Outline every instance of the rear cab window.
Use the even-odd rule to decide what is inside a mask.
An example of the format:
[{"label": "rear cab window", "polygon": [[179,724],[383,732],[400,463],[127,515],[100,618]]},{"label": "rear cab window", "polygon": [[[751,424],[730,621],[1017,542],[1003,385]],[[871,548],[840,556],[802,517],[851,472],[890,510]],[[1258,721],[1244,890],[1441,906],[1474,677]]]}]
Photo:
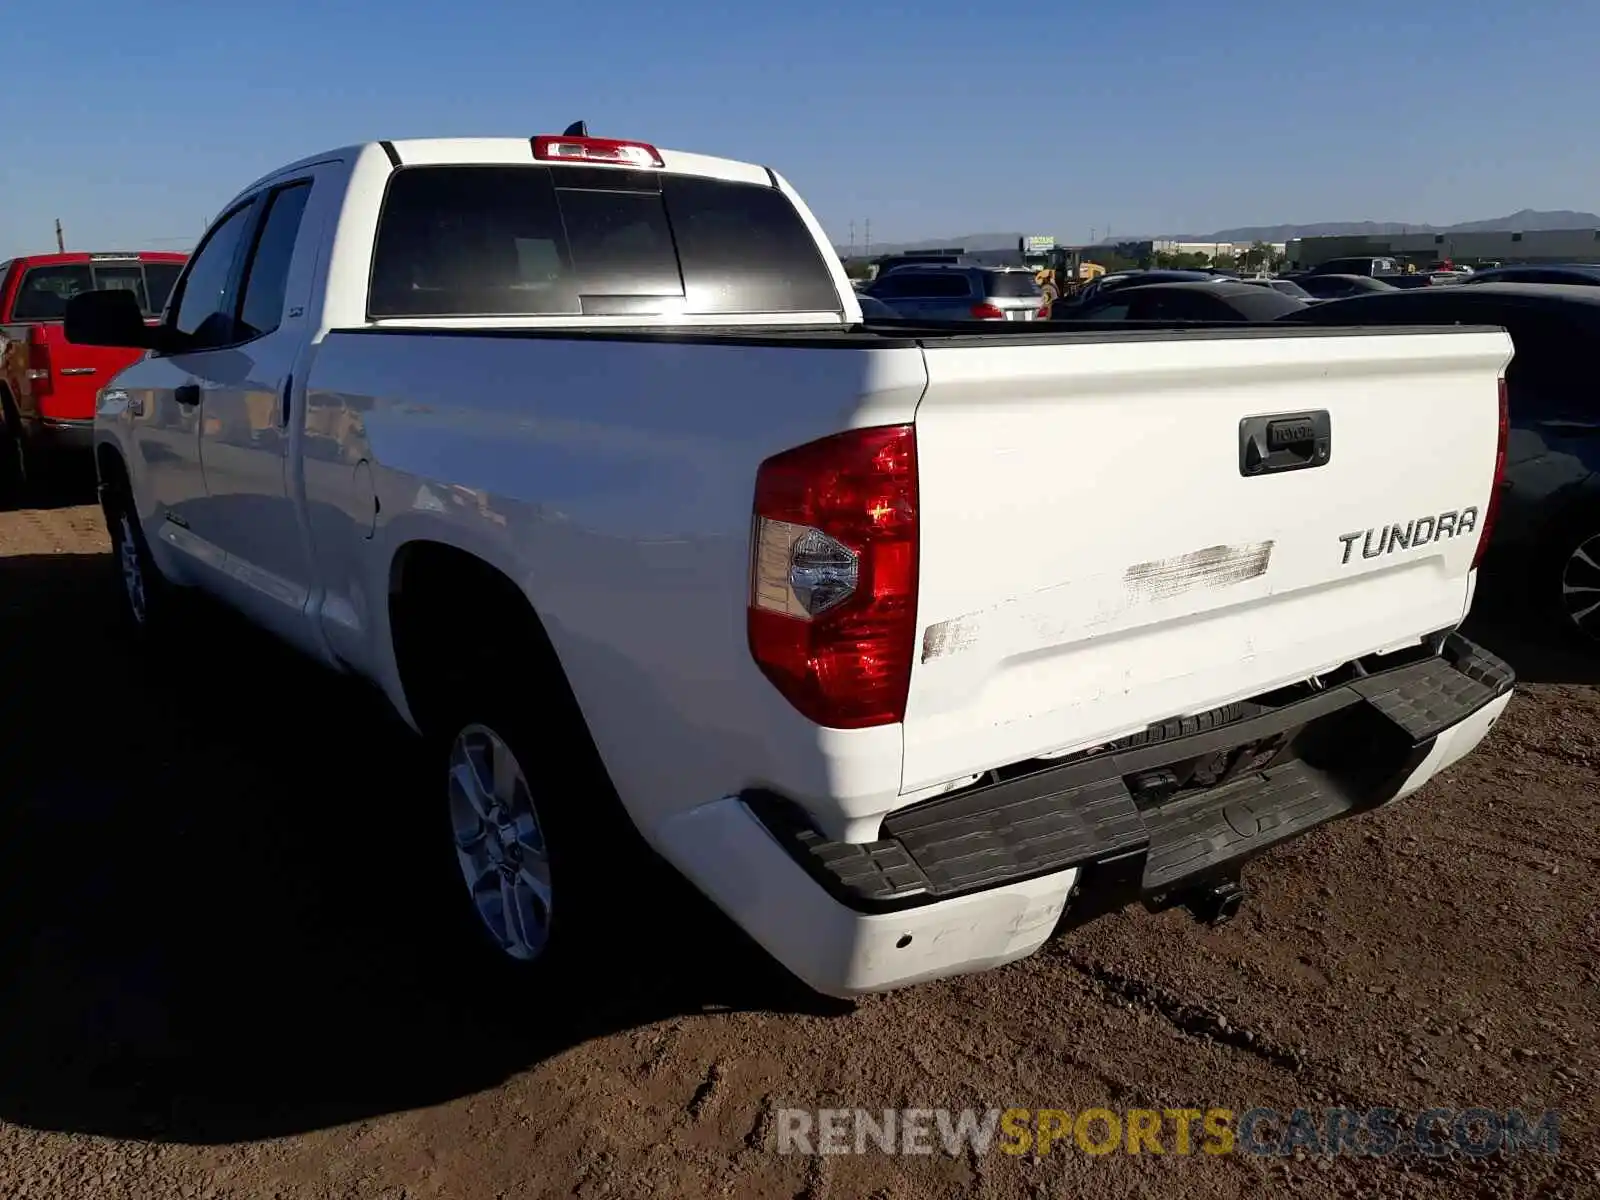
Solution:
[{"label": "rear cab window", "polygon": [[1042,291],[1031,274],[1020,272],[994,272],[988,277],[987,294],[994,298],[1015,299],[1042,297]]},{"label": "rear cab window", "polygon": [[597,166],[464,166],[402,166],[391,176],[379,221],[368,301],[369,318],[505,316],[672,315],[738,315],[841,312],[841,301],[830,269],[792,203],[775,187],[668,173]]},{"label": "rear cab window", "polygon": [[160,316],[182,263],[145,263],[135,256],[97,259],[87,262],[41,265],[26,269],[16,290],[9,319],[18,322],[58,322],[63,319],[67,302],[77,294],[92,290],[127,290],[135,294],[141,310],[147,317]]},{"label": "rear cab window", "polygon": [[968,277],[964,272],[950,271],[919,271],[911,269],[899,269],[887,276],[881,289],[875,289],[875,294],[892,298],[915,299],[969,298],[973,293]]}]

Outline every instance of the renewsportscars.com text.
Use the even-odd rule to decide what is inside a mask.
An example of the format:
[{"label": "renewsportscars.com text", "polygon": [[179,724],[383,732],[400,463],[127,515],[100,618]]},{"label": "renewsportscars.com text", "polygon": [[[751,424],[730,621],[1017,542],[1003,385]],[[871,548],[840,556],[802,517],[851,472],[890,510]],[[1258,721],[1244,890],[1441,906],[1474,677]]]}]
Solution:
[{"label": "renewsportscars.com text", "polygon": [[890,1109],[834,1108],[817,1110],[783,1109],[777,1111],[777,1149],[780,1154],[986,1154],[995,1149],[1010,1155],[1067,1153],[1280,1156],[1297,1154],[1383,1157],[1400,1152],[1433,1156],[1456,1153],[1479,1157],[1506,1151],[1559,1152],[1559,1113],[1549,1110],[1531,1118],[1516,1110],[1434,1108],[1415,1113],[1389,1108],[1358,1110],[1341,1108],[1278,1110],[1257,1107],[1238,1113],[1225,1108],[1113,1109]]}]

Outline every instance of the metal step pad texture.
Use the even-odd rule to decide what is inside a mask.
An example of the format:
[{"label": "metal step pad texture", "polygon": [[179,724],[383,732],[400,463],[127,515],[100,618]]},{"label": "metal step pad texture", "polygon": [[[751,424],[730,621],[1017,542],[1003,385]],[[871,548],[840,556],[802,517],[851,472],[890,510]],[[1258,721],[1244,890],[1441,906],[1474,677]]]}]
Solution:
[{"label": "metal step pad texture", "polygon": [[1472,648],[1472,652],[1452,663],[1435,658],[1395,671],[1352,682],[1349,686],[1420,745],[1479,709],[1512,685],[1511,669],[1499,660]]},{"label": "metal step pad texture", "polygon": [[1352,806],[1350,800],[1330,789],[1324,790],[1300,762],[1290,762],[1261,773],[1252,774],[1191,798],[1182,798],[1144,811],[1144,818],[1150,835],[1143,884],[1146,891],[1154,891],[1174,882],[1199,875],[1210,868],[1255,853],[1271,845],[1345,814]]},{"label": "metal step pad texture", "polygon": [[1121,778],[1104,779],[1065,791],[1049,786],[1048,778],[1018,780],[988,792],[981,806],[939,805],[894,815],[885,822],[884,834],[904,847],[925,874],[931,894],[943,895],[1042,873],[1142,845],[1146,837],[1139,813]]}]

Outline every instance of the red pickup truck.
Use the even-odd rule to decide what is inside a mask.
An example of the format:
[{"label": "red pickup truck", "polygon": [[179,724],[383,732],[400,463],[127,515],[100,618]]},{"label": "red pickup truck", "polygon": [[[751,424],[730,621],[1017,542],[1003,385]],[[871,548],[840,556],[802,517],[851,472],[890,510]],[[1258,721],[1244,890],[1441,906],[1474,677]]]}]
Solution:
[{"label": "red pickup truck", "polygon": [[64,338],[61,322],[68,299],[83,291],[123,288],[134,292],[148,318],[159,317],[187,256],[166,252],[76,253],[24,256],[0,264],[0,491],[18,492],[44,478],[63,455],[86,454],[91,447],[95,397],[105,381],[138,358],[140,351],[74,346]]}]

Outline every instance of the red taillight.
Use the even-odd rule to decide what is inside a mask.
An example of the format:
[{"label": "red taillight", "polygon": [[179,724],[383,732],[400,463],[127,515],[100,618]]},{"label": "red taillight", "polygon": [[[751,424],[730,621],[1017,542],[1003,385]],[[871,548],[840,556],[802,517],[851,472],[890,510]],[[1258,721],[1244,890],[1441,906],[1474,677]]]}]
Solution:
[{"label": "red taillight", "polygon": [[1509,434],[1508,396],[1506,379],[1501,377],[1498,382],[1498,439],[1490,495],[1483,511],[1479,529],[1479,537],[1472,563],[1473,570],[1479,567],[1489,544],[1505,484],[1504,476]]},{"label": "red taillight", "polygon": [[41,330],[35,325],[29,331],[26,377],[30,384],[32,393],[36,397],[50,395],[53,390],[50,350],[48,344],[42,340]]},{"label": "red taillight", "polygon": [[758,468],[755,493],[751,580],[747,625],[749,645],[756,664],[793,706],[819,726],[859,729],[903,720],[911,670],[916,620],[918,488],[914,427],[902,425],[849,431],[771,457]]},{"label": "red taillight", "polygon": [[1048,303],[1041,306],[1035,313],[1035,319],[1043,320],[1048,319],[1051,309]]},{"label": "red taillight", "polygon": [[603,163],[640,168],[663,168],[665,163],[654,146],[641,142],[585,137],[551,136],[539,136],[532,139],[533,155],[536,160]]},{"label": "red taillight", "polygon": [[1005,320],[1005,314],[999,307],[988,303],[980,303],[972,306],[971,315],[973,319],[986,320]]}]

